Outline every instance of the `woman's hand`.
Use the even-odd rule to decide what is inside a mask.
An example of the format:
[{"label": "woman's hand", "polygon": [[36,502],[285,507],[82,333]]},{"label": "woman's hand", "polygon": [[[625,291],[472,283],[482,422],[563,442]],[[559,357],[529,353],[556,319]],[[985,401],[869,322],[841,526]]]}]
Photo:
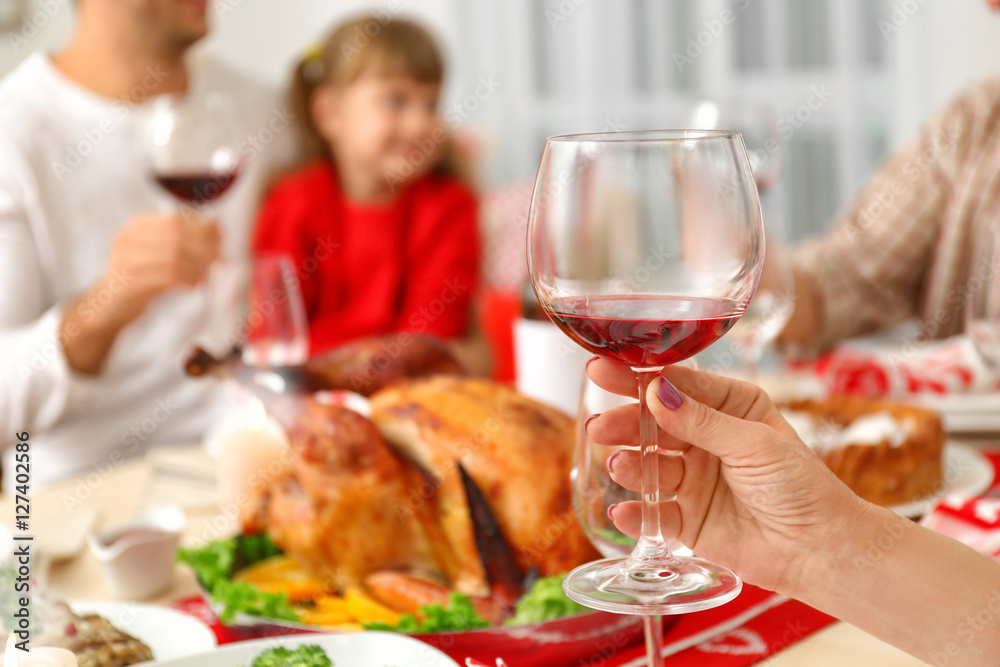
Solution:
[{"label": "woman's hand", "polygon": [[[799,438],[760,387],[681,367],[670,367],[663,372],[665,378],[651,383],[646,400],[659,426],[659,447],[668,450],[660,458],[660,494],[676,493],[676,500],[662,503],[660,515],[664,538],[675,537],[704,558],[729,566],[751,584],[794,595],[814,552],[839,551],[837,532],[866,517],[869,506],[849,491]],[[611,446],[636,444],[638,431],[638,404],[617,407],[589,420],[586,431],[595,442]],[[623,395],[635,395],[635,375],[628,367],[598,358],[588,365],[589,376],[604,389]],[[639,451],[621,450],[608,459],[612,479],[630,489],[639,490]],[[615,525],[626,534],[638,536],[641,519],[639,502],[627,502],[612,508]]]}]

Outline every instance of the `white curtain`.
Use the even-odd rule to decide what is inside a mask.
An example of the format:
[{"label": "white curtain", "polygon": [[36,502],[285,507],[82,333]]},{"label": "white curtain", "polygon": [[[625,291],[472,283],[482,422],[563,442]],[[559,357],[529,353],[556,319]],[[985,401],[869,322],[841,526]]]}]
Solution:
[{"label": "white curtain", "polygon": [[887,128],[894,107],[892,58],[886,56],[892,44],[879,30],[878,20],[891,14],[889,0],[510,0],[503,2],[475,0],[457,3],[459,32],[454,55],[458,70],[451,89],[458,98],[472,90],[477,78],[493,76],[498,83],[495,94],[458,124],[485,133],[486,183],[495,185],[532,175],[544,137],[556,133],[671,126],[679,105],[707,97],[741,97],[767,100],[778,110],[785,162],[779,186],[766,197],[767,214],[782,216],[793,240],[822,230],[871,172],[888,150]]}]

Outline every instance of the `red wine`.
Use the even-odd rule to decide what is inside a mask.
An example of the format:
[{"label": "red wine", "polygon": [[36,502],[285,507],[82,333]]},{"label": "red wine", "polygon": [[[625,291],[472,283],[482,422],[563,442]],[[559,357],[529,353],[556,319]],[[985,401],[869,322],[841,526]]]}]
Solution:
[{"label": "red wine", "polygon": [[721,337],[735,324],[742,312],[736,301],[723,298],[636,296],[567,297],[555,299],[548,307],[550,318],[568,335],[591,352],[638,367],[658,367],[682,361],[702,351]]},{"label": "red wine", "polygon": [[204,174],[186,173],[155,174],[154,177],[158,184],[177,198],[192,203],[203,203],[211,201],[223,195],[233,183],[238,175],[237,170]]}]

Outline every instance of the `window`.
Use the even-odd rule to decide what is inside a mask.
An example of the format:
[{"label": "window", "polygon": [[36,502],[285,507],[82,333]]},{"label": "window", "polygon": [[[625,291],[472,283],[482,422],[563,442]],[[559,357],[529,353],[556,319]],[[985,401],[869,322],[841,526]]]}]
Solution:
[{"label": "window", "polygon": [[455,54],[454,92],[459,99],[472,93],[481,77],[493,77],[499,83],[494,94],[461,122],[492,130],[485,182],[492,186],[532,176],[545,135],[557,133],[676,126],[679,109],[703,98],[746,98],[767,100],[779,114],[779,128],[784,136],[782,176],[778,186],[765,196],[765,214],[783,217],[793,240],[821,231],[847,203],[886,152],[892,75],[877,20],[888,13],[888,0],[510,0],[506,2],[457,2],[458,24],[463,26]]}]

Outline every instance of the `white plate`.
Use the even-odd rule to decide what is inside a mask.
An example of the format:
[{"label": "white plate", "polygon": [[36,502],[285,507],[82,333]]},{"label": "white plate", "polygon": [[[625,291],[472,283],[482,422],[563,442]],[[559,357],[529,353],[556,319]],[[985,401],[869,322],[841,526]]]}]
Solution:
[{"label": "white plate", "polygon": [[954,414],[980,414],[986,412],[997,413],[1000,409],[1000,393],[976,393],[962,394],[954,393],[952,394],[925,394],[917,395],[921,401],[943,413]]},{"label": "white plate", "polygon": [[948,441],[945,448],[944,473],[944,484],[939,493],[910,503],[889,507],[902,516],[917,517],[928,513],[933,505],[944,496],[976,497],[988,489],[994,480],[994,470],[992,464],[976,448]]},{"label": "white plate", "polygon": [[118,628],[134,636],[150,647],[156,661],[181,659],[185,665],[189,656],[211,650],[217,646],[215,635],[207,625],[192,616],[168,608],[137,603],[80,600],[67,603],[75,613],[96,613],[107,619]]},{"label": "white plate", "polygon": [[321,646],[337,667],[459,667],[457,663],[437,649],[407,636],[394,633],[368,631],[361,633],[347,633],[332,635],[316,634],[282,638],[272,638],[228,645],[207,653],[169,661],[155,663],[162,667],[233,667],[250,665],[255,657],[266,649],[277,647],[297,648],[302,645],[313,644]]},{"label": "white plate", "polygon": [[899,398],[919,404],[942,415],[946,431],[954,433],[1000,431],[1000,393],[988,393],[986,394],[945,394],[941,395],[919,394]]},{"label": "white plate", "polygon": [[941,412],[945,429],[948,433],[989,433],[1000,432],[1000,411],[972,413],[953,413]]}]

